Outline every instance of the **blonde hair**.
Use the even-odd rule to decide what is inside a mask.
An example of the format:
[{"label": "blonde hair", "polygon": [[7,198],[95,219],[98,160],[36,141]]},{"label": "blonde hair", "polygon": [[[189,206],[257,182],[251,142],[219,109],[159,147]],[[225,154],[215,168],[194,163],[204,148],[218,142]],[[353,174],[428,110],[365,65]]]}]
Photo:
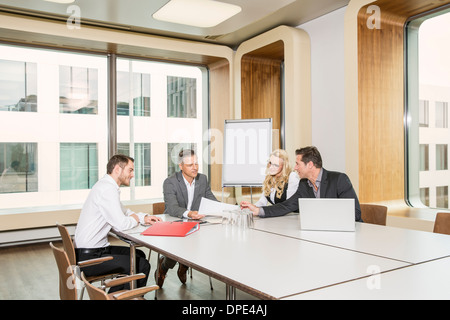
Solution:
[{"label": "blonde hair", "polygon": [[288,183],[289,177],[292,170],[289,161],[288,155],[286,151],[282,149],[277,149],[272,152],[269,157],[274,156],[281,159],[283,167],[279,176],[273,176],[269,174],[270,164],[268,161],[266,172],[266,177],[264,181],[262,190],[265,196],[270,196],[271,188],[275,188],[276,191],[275,195],[277,198],[281,198],[286,184]]}]

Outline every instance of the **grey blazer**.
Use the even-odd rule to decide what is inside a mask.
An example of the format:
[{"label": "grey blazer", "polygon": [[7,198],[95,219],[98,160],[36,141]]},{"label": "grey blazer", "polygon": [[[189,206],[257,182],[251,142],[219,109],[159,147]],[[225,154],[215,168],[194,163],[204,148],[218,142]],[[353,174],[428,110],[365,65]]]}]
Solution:
[{"label": "grey blazer", "polygon": [[[164,213],[176,217],[182,217],[183,213],[187,210],[188,198],[187,189],[181,171],[180,171],[167,178],[163,184],[163,188],[165,207]],[[208,199],[217,201],[217,200],[211,191],[206,175],[198,173],[195,179],[195,187],[193,201],[190,210],[193,211],[198,211],[200,204],[201,198],[204,197]]]}]

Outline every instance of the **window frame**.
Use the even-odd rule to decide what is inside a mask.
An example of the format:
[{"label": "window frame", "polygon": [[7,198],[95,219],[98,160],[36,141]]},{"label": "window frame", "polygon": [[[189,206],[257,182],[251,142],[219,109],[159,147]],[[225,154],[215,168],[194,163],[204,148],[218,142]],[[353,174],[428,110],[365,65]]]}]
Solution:
[{"label": "window frame", "polygon": [[[404,26],[404,82],[405,86],[404,99],[405,103],[404,108],[404,117],[405,173],[405,201],[410,207],[425,208],[435,208],[425,205],[421,200],[421,189],[430,187],[420,187],[420,144],[429,144],[420,141],[419,133],[420,127],[419,88],[419,30],[422,23],[429,19],[443,14],[450,13],[450,5],[446,5],[408,18]],[[428,102],[428,111],[435,106]],[[430,144],[429,151],[435,149]],[[429,196],[435,193],[430,190]],[[428,117],[428,126],[430,126],[430,120]],[[445,210],[449,208],[441,208]]]}]

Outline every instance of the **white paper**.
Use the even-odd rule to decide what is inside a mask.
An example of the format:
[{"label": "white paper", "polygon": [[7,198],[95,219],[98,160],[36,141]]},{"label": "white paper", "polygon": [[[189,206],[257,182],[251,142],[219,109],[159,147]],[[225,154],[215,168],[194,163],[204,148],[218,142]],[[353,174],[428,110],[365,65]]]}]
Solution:
[{"label": "white paper", "polygon": [[233,205],[212,200],[202,197],[198,212],[199,214],[204,215],[222,216],[224,210],[238,210],[240,209],[239,205]]}]

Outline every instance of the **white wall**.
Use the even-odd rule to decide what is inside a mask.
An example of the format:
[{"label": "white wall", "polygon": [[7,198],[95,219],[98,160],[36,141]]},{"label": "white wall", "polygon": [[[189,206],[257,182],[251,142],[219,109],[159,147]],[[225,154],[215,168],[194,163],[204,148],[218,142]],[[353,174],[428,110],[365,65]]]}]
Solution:
[{"label": "white wall", "polygon": [[[312,98],[312,142],[321,152],[324,167],[329,170],[335,170],[345,172],[345,93],[344,46],[344,21],[346,6],[333,12],[296,27],[304,30],[309,34],[311,41],[311,76]],[[355,146],[356,153],[359,147]]]}]

